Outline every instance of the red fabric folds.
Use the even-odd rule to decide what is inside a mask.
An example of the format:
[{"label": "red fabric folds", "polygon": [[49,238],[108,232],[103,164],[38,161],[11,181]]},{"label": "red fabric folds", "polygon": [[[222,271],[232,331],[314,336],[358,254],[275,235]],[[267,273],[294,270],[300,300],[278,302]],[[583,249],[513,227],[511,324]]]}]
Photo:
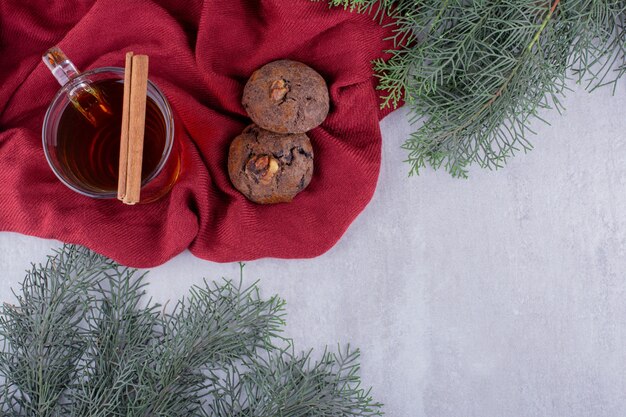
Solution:
[{"label": "red fabric folds", "polygon": [[[255,259],[262,257],[294,258],[315,257],[331,248],[372,197],[379,173],[381,138],[378,122],[381,117],[370,63],[393,45],[382,40],[391,33],[370,17],[328,7],[327,3],[296,0],[117,1],[10,0],[0,2],[0,51],[3,58],[0,68],[0,229],[85,245],[126,265],[144,267],[159,265],[187,248],[198,257],[220,262]],[[40,60],[43,51],[58,44],[82,71],[103,66],[124,66],[124,53],[129,50],[150,55],[150,78],[165,92],[175,112],[183,149],[183,174],[171,194],[155,204],[126,207],[116,201],[94,200],[74,193],[59,182],[46,163],[41,143],[41,126],[46,109],[59,86]],[[331,111],[325,123],[309,133],[315,152],[315,172],[311,185],[290,204],[263,206],[250,203],[232,187],[227,174],[227,154],[230,141],[250,122],[240,102],[243,87],[250,74],[263,64],[281,58],[299,59],[319,71],[330,85]]]}]

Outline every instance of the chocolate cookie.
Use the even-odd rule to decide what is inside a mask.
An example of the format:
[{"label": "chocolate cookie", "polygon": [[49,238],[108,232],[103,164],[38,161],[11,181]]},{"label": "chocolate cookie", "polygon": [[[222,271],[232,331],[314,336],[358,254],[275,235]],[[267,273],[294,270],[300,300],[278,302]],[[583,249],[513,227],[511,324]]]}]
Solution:
[{"label": "chocolate cookie", "polygon": [[305,64],[289,60],[279,60],[268,64],[255,71],[248,81],[244,89],[242,103],[251,119],[261,128],[278,133],[303,133],[316,127],[323,122],[329,112],[329,98],[327,86],[321,75]]},{"label": "chocolate cookie", "polygon": [[264,130],[253,124],[244,129],[241,135],[237,136],[231,144],[229,152],[228,165],[229,176],[235,188],[253,202],[265,204],[289,202],[310,183],[313,172],[313,150],[308,137],[304,134],[293,134],[283,135]]}]

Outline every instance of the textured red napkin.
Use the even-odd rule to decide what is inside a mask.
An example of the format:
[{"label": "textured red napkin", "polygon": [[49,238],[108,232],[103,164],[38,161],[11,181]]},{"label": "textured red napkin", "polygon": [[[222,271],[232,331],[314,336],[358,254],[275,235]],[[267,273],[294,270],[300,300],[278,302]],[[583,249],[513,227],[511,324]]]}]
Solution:
[{"label": "textured red napkin", "polygon": [[[372,17],[329,8],[327,3],[304,0],[166,0],[98,1],[4,0],[0,2],[0,168],[0,229],[81,244],[129,266],[144,267],[159,265],[187,248],[198,257],[220,262],[253,259],[263,257],[296,258],[317,256],[330,249],[371,199],[379,174],[381,139],[378,122],[384,115],[379,109],[370,62],[392,46],[383,40],[391,31],[380,26]],[[150,205],[124,206],[117,201],[94,200],[70,191],[56,179],[45,160],[41,142],[41,129],[44,113],[59,86],[40,60],[41,53],[57,44],[81,70],[124,65],[124,53],[129,50],[150,56],[150,78],[165,92],[176,114],[175,122],[181,125],[184,170],[178,183],[168,197]],[[315,151],[315,173],[309,187],[290,204],[263,206],[250,203],[232,187],[227,174],[227,154],[230,141],[250,122],[240,104],[243,87],[250,74],[263,64],[283,57],[301,61],[318,70],[330,85],[331,111],[325,123],[309,133]]]}]

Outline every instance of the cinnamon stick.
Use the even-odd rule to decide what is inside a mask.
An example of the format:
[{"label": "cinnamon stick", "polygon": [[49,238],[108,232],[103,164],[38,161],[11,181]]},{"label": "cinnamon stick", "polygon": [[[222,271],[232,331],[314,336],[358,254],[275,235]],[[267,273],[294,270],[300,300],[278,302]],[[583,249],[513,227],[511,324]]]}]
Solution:
[{"label": "cinnamon stick", "polygon": [[144,138],[147,95],[148,67],[149,61],[147,55],[133,55],[131,59],[130,92],[128,119],[128,146],[127,157],[126,190],[122,201],[126,204],[135,204],[140,201],[141,181],[141,174],[143,155],[143,144]]},{"label": "cinnamon stick", "polygon": [[131,78],[132,68],[132,62],[133,52],[131,51],[126,54],[125,64],[124,85],[121,134],[118,179],[118,189],[117,198],[123,201],[126,195],[126,187],[128,160],[128,143],[129,127],[130,105]]}]

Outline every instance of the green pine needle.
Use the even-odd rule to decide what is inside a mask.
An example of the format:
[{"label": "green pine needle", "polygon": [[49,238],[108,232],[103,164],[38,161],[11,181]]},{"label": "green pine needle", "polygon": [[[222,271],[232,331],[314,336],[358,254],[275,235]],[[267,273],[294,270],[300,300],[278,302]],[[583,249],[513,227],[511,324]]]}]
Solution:
[{"label": "green pine needle", "polygon": [[330,0],[330,4],[354,11],[393,16],[397,22],[393,38],[398,49],[389,51],[390,59],[374,61],[374,69],[382,91],[383,107],[395,107],[404,100],[411,110],[411,122],[422,124],[405,143],[412,175],[427,165],[436,168],[443,167],[454,176],[465,177],[471,164],[491,169],[503,167],[508,159],[517,152],[533,149],[528,139],[533,120],[541,120],[540,111],[552,108],[562,111],[560,100],[567,89],[566,82],[571,77],[590,91],[606,84],[615,88],[616,82],[626,71],[626,2],[622,0],[509,0],[502,1],[417,0]]},{"label": "green pine needle", "polygon": [[325,352],[319,362],[312,361],[310,354],[295,354],[289,340],[281,337],[284,320],[284,301],[277,297],[262,299],[256,284],[246,287],[228,280],[193,287],[186,298],[178,302],[171,312],[145,298],[146,277],[81,247],[67,245],[51,256],[45,265],[33,266],[26,277],[14,304],[4,304],[0,311],[0,415],[20,417],[77,416],[83,417],[272,416],[365,416],[382,415],[381,408],[361,386],[358,374],[358,351],[348,349],[335,353]]}]

